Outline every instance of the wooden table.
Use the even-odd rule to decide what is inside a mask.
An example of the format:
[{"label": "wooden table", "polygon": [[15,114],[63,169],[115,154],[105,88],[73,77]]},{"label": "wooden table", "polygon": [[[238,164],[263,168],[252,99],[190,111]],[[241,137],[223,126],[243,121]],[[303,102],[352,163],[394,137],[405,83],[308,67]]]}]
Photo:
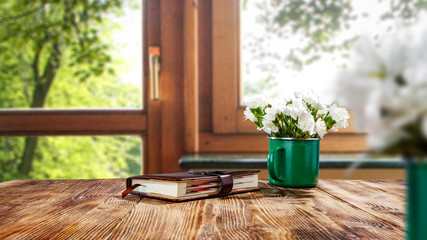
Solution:
[{"label": "wooden table", "polygon": [[226,197],[180,203],[172,203],[130,195],[122,200],[120,195],[125,186],[125,179],[109,179],[105,180],[17,180],[0,183],[0,239],[388,239],[405,239],[405,225],[404,221],[405,183],[401,181],[365,181],[343,180],[322,180],[317,188],[305,189],[293,189],[273,187],[264,180],[260,181],[261,191]]}]

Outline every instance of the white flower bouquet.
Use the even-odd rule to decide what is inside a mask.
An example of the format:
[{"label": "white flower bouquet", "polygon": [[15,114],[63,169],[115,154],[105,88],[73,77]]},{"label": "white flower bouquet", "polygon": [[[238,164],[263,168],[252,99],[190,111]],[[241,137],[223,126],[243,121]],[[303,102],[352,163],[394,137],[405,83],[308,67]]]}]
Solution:
[{"label": "white flower bouquet", "polygon": [[321,102],[318,96],[311,91],[304,92],[295,92],[293,98],[286,97],[281,99],[275,99],[267,100],[267,98],[261,95],[256,95],[244,100],[247,106],[244,113],[245,118],[255,123],[259,130],[265,131],[269,137],[294,138],[322,138],[329,130],[336,131],[341,128],[346,128],[348,125],[349,113],[345,108],[339,107],[333,103],[329,108]]},{"label": "white flower bouquet", "polygon": [[372,38],[364,37],[356,45],[356,53],[351,66],[340,75],[339,83],[342,100],[354,113],[356,126],[368,132],[369,144],[375,152],[394,154],[402,154],[408,156],[427,156],[427,17],[423,20],[408,28],[398,27],[395,31],[385,35],[376,43]]}]

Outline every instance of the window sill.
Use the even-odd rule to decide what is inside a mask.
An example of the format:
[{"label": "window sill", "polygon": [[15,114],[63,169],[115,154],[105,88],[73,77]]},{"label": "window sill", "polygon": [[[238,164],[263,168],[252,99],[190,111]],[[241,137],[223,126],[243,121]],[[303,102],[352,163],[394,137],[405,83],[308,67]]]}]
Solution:
[{"label": "window sill", "polygon": [[[267,169],[267,153],[195,153],[193,154],[186,154],[181,157],[179,161],[180,167],[183,169]],[[390,158],[368,159],[360,155],[320,155],[320,169],[345,169],[349,168],[368,169],[401,169],[405,168],[405,162],[397,158]]]}]

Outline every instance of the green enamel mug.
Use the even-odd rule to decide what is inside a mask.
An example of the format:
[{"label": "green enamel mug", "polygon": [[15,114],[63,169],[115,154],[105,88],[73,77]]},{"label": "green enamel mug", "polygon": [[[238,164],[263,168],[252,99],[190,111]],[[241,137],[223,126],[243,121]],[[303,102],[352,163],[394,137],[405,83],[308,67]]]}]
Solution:
[{"label": "green enamel mug", "polygon": [[427,189],[426,185],[427,181],[427,161],[417,162],[413,162],[412,160],[408,160],[407,165],[407,205],[406,203],[407,211],[407,239],[412,240],[427,239]]},{"label": "green enamel mug", "polygon": [[269,152],[267,161],[269,176],[269,182],[274,185],[285,187],[314,187],[317,185],[319,177],[319,149],[320,138],[307,138],[303,139],[289,138],[283,138],[269,137]]}]

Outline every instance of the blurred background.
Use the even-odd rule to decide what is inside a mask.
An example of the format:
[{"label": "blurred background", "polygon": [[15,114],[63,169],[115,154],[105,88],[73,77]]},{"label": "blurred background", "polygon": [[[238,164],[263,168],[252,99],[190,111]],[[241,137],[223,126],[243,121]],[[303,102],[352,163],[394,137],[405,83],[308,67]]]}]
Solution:
[{"label": "blurred background", "polygon": [[[393,63],[412,58],[391,54],[394,48],[384,39],[391,34],[406,36],[399,41],[406,46],[401,52],[418,52],[407,48],[422,49],[422,44],[410,41],[413,35],[401,32],[423,32],[422,25],[417,25],[427,8],[427,1],[383,0],[294,1],[276,0],[126,0],[85,1],[63,0],[7,0],[0,2],[0,181],[22,178],[52,179],[67,178],[99,178],[122,177],[147,173],[214,168],[264,168],[268,144],[266,136],[244,120],[242,98],[260,93],[273,97],[291,93],[298,89],[311,88],[329,105],[337,100],[348,108],[352,115],[349,128],[326,136],[321,143],[321,178],[404,178],[400,154],[404,151],[390,151],[393,155],[371,155],[375,141],[369,134],[382,125],[367,124],[371,118],[386,109],[381,103],[370,107],[374,101],[385,102],[378,91],[366,91],[363,79],[385,79],[395,83],[414,75],[402,68],[403,75],[392,71],[396,67],[386,59],[394,59]],[[425,138],[420,136],[424,104],[411,117],[395,129],[401,129],[416,121],[419,149],[425,149]],[[159,47],[160,62],[156,64],[149,47]],[[425,78],[417,77],[421,83],[410,89],[421,89]],[[393,89],[373,84],[368,89]],[[363,46],[369,50],[372,54],[361,54]],[[391,144],[402,146],[401,138]],[[353,104],[368,99],[364,105]],[[383,144],[378,150],[382,152],[387,147]],[[158,90],[159,99],[152,94]],[[360,66],[373,66],[367,70]],[[152,67],[158,64],[159,72]]]}]

